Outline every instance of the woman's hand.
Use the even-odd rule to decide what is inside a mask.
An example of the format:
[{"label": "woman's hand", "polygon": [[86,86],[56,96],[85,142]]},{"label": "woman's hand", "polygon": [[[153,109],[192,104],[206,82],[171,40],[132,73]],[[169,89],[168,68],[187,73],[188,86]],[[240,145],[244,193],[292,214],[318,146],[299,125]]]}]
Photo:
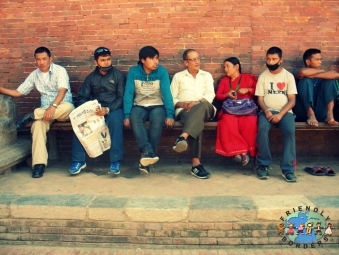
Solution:
[{"label": "woman's hand", "polygon": [[237,99],[236,93],[237,92],[233,90],[227,93],[227,97],[234,100]]},{"label": "woman's hand", "polygon": [[249,93],[249,89],[247,88],[242,88],[238,90],[238,93],[243,95],[247,93]]}]

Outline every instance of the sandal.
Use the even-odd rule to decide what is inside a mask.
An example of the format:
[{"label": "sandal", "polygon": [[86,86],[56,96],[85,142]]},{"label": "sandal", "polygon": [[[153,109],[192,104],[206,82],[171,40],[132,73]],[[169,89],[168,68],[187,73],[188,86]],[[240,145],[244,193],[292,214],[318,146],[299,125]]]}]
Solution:
[{"label": "sandal", "polygon": [[325,174],[325,175],[330,176],[335,176],[336,174],[332,168],[327,166],[328,167],[324,167],[322,168]]},{"label": "sandal", "polygon": [[235,155],[233,159],[234,159],[234,161],[239,163],[242,162],[242,158],[241,155],[237,154],[239,155]]},{"label": "sandal", "polygon": [[249,162],[250,159],[249,158],[248,154],[244,154],[246,155],[242,155],[241,154],[242,158],[241,162],[243,166],[246,166]]},{"label": "sandal", "polygon": [[305,171],[310,174],[313,175],[318,176],[322,176],[326,174],[324,170],[322,170],[324,169],[318,166],[314,166],[313,168],[309,167],[305,167],[304,171]]}]

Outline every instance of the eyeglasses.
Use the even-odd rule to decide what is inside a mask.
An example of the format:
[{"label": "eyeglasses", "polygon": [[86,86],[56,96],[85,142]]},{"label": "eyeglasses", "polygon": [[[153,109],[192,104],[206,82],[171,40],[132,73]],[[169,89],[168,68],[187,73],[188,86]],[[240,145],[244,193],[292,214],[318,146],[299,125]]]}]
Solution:
[{"label": "eyeglasses", "polygon": [[109,52],[109,50],[105,48],[99,48],[101,49],[97,49],[94,54],[98,54],[104,52]]},{"label": "eyeglasses", "polygon": [[185,59],[188,61],[196,62],[200,61],[200,60],[199,56],[198,58],[190,59]]}]

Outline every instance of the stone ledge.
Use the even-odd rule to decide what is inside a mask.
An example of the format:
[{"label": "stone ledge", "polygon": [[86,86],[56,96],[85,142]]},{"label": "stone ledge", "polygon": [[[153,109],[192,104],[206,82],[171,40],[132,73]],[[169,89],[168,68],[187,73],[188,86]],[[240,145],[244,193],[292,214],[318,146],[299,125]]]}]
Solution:
[{"label": "stone ledge", "polygon": [[41,195],[21,196],[9,193],[0,195],[0,218],[24,219],[51,219],[78,220],[82,221],[93,220],[112,222],[128,222],[193,223],[197,222],[214,223],[241,222],[278,222],[288,209],[292,212],[293,208],[310,206],[312,208],[317,207],[324,212],[324,215],[328,215],[335,220],[339,218],[339,196],[330,196],[326,197],[308,196],[221,196],[181,197],[124,197],[81,195]]},{"label": "stone ledge", "polygon": [[1,149],[0,150],[0,175],[8,173],[18,164],[26,160],[31,154],[31,141],[27,139],[22,138],[18,138],[16,142]]}]

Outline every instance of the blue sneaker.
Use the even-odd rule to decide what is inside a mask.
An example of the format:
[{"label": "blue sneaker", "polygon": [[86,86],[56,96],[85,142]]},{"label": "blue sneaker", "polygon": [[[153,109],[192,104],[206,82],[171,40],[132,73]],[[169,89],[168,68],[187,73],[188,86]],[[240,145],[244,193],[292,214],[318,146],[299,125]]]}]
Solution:
[{"label": "blue sneaker", "polygon": [[116,161],[112,163],[111,164],[110,168],[108,173],[113,173],[117,175],[120,174],[120,169],[121,161],[119,160],[117,161]]},{"label": "blue sneaker", "polygon": [[69,173],[74,175],[80,173],[82,169],[83,169],[87,166],[86,163],[87,162],[79,162],[73,161],[72,164],[71,168],[69,169]]}]

